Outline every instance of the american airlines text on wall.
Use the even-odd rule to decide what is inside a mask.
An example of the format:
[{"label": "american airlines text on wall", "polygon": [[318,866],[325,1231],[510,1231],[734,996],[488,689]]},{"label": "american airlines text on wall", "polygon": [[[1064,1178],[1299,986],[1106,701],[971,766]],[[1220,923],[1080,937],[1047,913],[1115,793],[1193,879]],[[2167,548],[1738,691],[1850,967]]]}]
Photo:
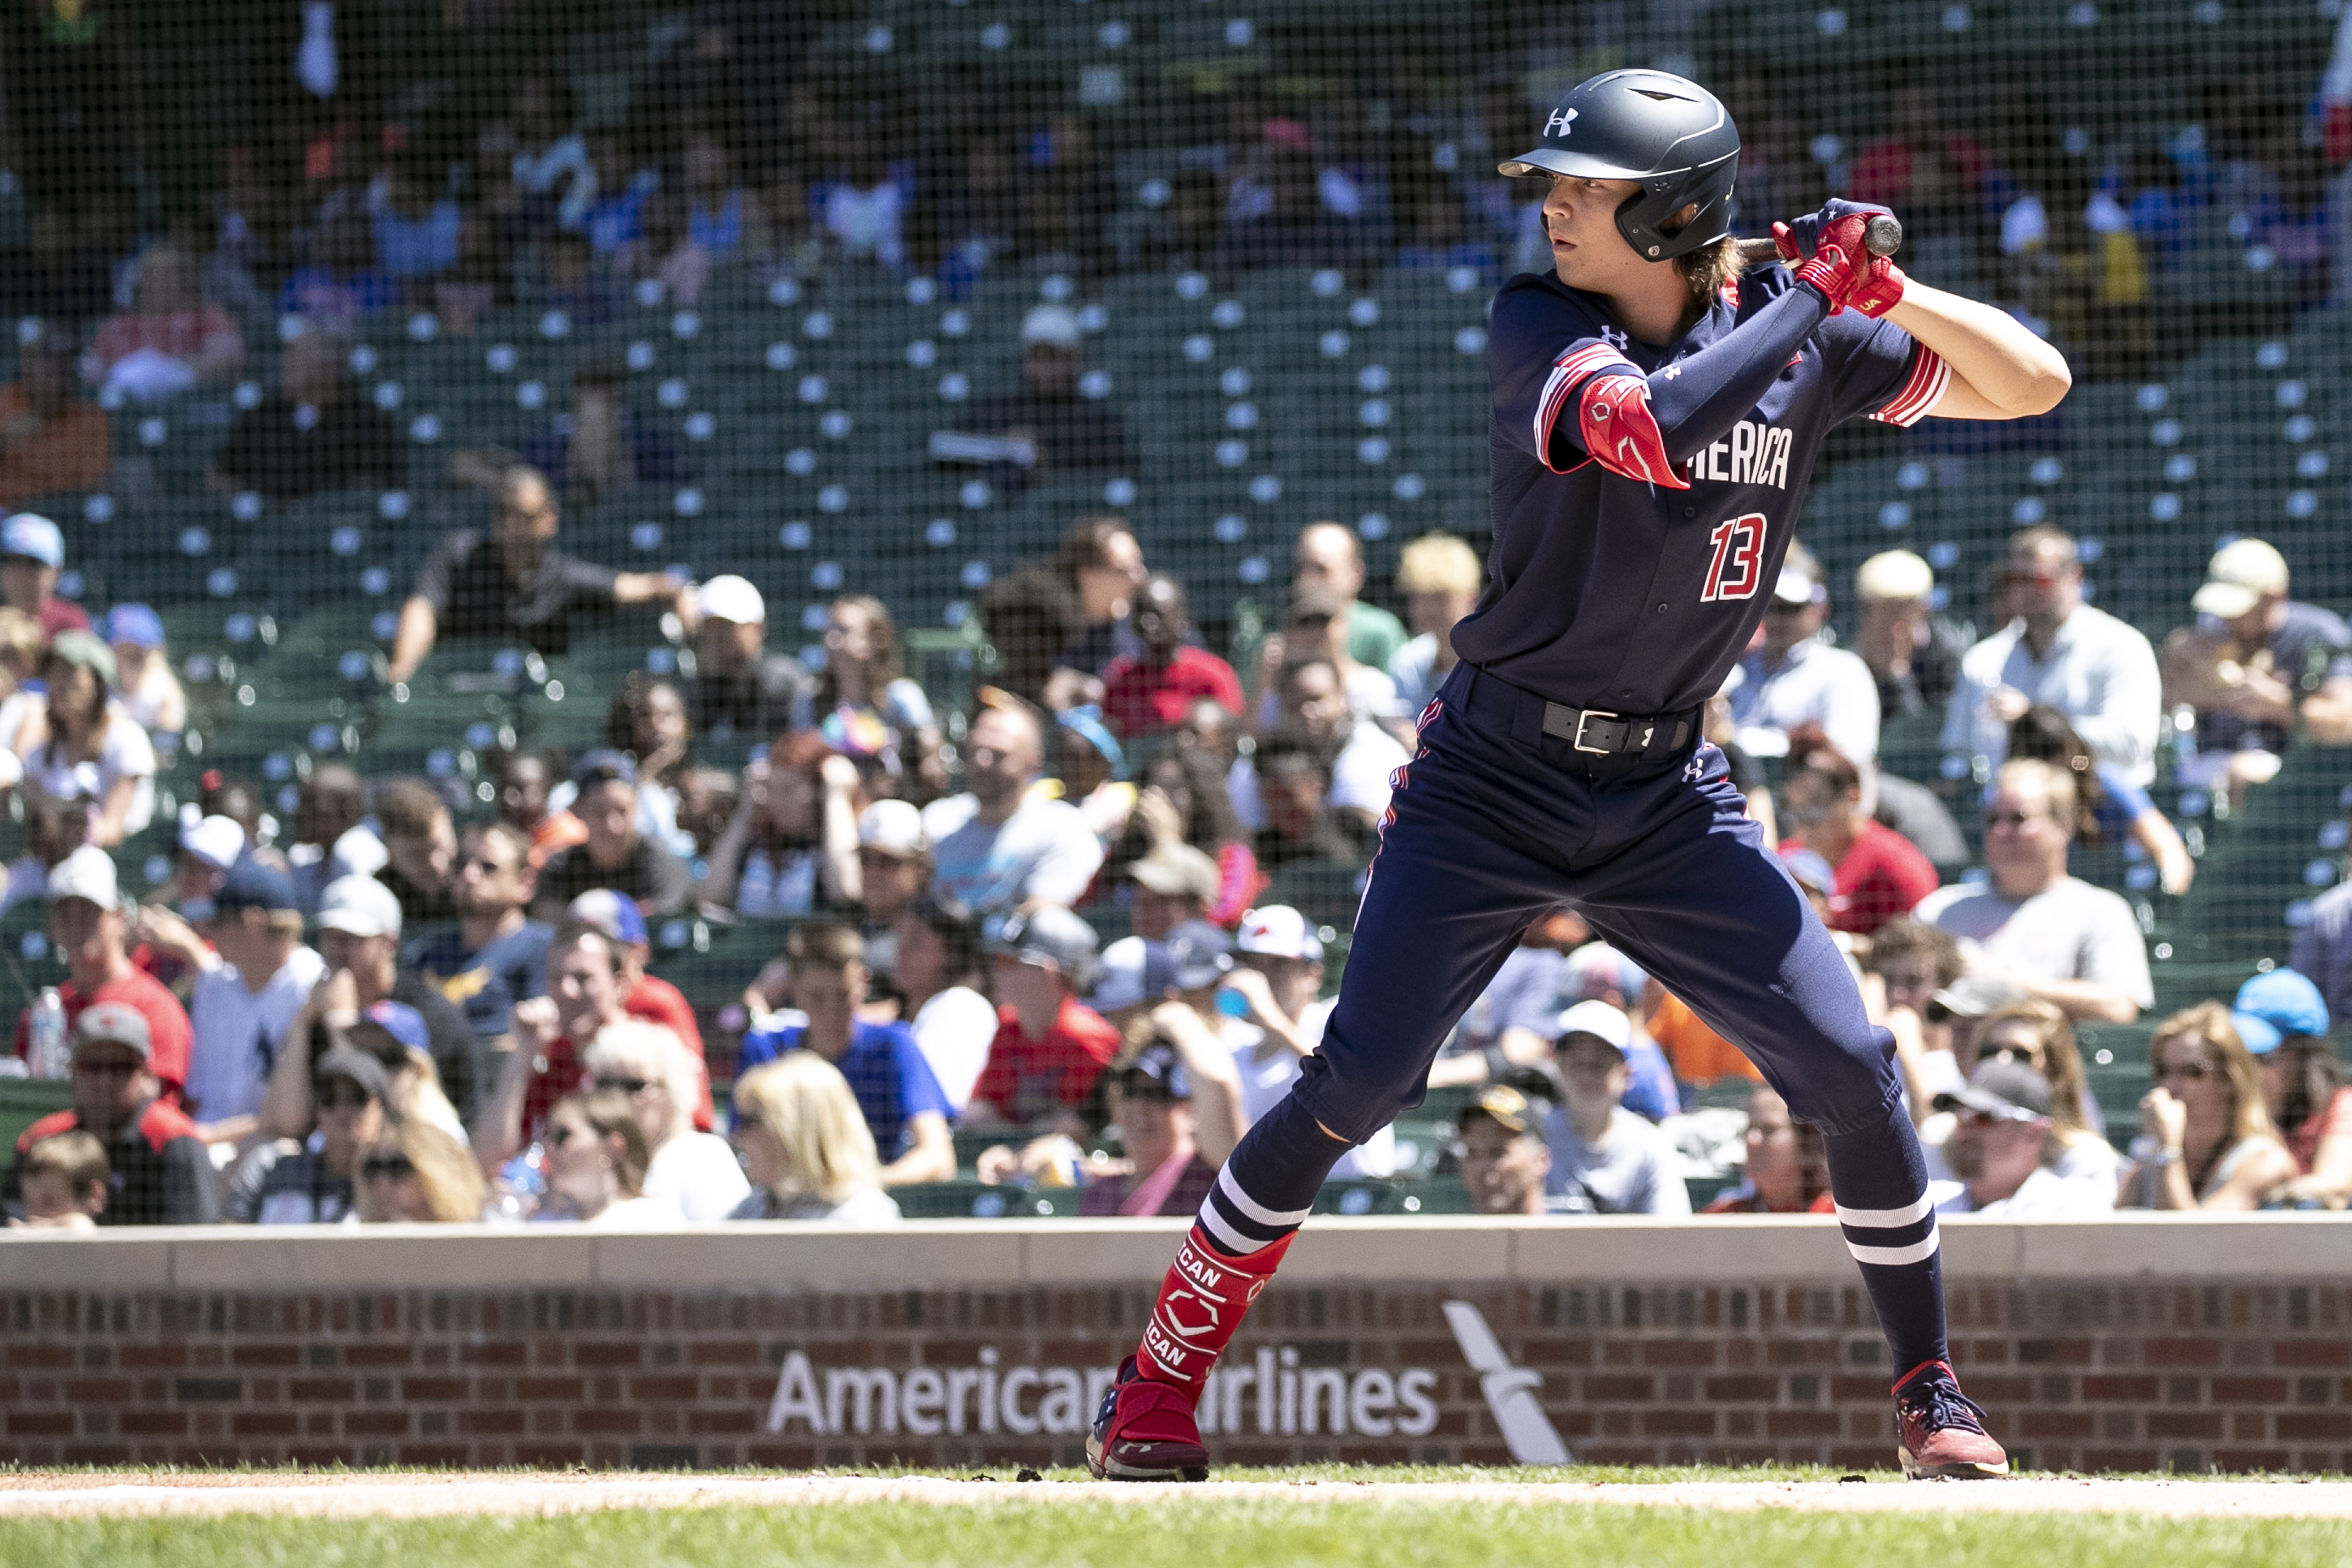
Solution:
[{"label": "american airlines text on wall", "polygon": [[[1083,1433],[1113,1374],[1113,1369],[1003,1365],[995,1348],[981,1349],[976,1367],[817,1368],[803,1351],[787,1354],[768,1414],[765,1428],[772,1435],[803,1429],[816,1436],[1075,1435]],[[1438,1417],[1435,1371],[1302,1367],[1295,1347],[1266,1348],[1210,1374],[1198,1412],[1203,1432],[1419,1437],[1433,1430]]]},{"label": "american airlines text on wall", "polygon": [[[786,1355],[764,1425],[772,1436],[801,1426],[813,1436],[1076,1435],[1084,1431],[1115,1373],[1109,1367],[1004,1365],[996,1347],[983,1347],[975,1366],[817,1368],[803,1350]],[[1427,1436],[1438,1426],[1437,1372],[1426,1367],[1342,1369],[1303,1365],[1297,1347],[1278,1345],[1237,1357],[1208,1376],[1196,1414],[1203,1434],[1402,1438]],[[1511,1363],[1476,1305],[1456,1300],[1442,1310],[1515,1460],[1522,1464],[1567,1464],[1574,1461],[1535,1396],[1541,1374]]]}]

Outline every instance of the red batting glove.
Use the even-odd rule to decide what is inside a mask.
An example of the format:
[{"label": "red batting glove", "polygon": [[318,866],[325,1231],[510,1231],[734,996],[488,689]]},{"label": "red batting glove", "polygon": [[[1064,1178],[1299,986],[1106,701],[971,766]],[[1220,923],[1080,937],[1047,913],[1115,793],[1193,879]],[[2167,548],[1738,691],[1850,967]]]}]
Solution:
[{"label": "red batting glove", "polygon": [[[1871,255],[1865,245],[1866,224],[1877,209],[1846,214],[1821,229],[1813,255],[1795,269],[1796,281],[1811,284],[1827,299],[1832,309],[1852,308],[1874,318],[1882,316],[1901,299],[1907,279],[1889,259]],[[1786,225],[1776,224],[1774,238],[1784,258],[1794,258],[1800,242]]]},{"label": "red batting glove", "polygon": [[1865,265],[1856,269],[1854,279],[1843,300],[1844,305],[1874,319],[1885,316],[1901,299],[1907,282],[1906,275],[1887,258],[1871,256]]}]

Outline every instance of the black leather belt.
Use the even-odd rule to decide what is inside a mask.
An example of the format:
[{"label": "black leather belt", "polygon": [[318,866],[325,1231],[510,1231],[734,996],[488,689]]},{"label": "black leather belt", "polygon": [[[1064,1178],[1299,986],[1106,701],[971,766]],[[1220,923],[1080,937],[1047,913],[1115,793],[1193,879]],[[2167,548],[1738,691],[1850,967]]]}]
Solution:
[{"label": "black leather belt", "polygon": [[1678,751],[1688,737],[1690,721],[1678,715],[1626,715],[1546,701],[1542,722],[1543,732],[1570,741],[1574,751],[1595,755],[1641,754],[1652,751],[1654,743],[1662,742],[1664,751]]},{"label": "black leather belt", "polygon": [[1458,678],[1449,678],[1451,699],[1467,710],[1481,713],[1525,744],[1537,745],[1545,735],[1567,742],[1573,752],[1588,756],[1661,759],[1679,754],[1696,739],[1700,711],[1696,708],[1662,714],[1628,714],[1556,702],[1465,662]]}]

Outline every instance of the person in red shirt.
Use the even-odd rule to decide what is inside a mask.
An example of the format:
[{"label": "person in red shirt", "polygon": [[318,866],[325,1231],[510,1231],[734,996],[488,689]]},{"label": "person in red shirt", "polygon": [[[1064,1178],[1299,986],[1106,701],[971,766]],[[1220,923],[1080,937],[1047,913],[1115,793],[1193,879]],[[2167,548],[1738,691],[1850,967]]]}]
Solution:
[{"label": "person in red shirt", "polygon": [[1129,739],[1175,727],[1197,700],[1212,699],[1231,711],[1241,711],[1244,702],[1238,677],[1226,661],[1184,640],[1192,630],[1183,586],[1162,574],[1148,576],[1135,601],[1131,621],[1145,647],[1140,656],[1124,656],[1113,661],[1104,676],[1103,713],[1123,738]]},{"label": "person in red shirt", "polygon": [[[146,1021],[149,1040],[146,1067],[159,1083],[158,1099],[176,1109],[185,1082],[192,1035],[189,1018],[177,998],[156,980],[133,966],[129,957],[127,920],[121,906],[113,861],[103,849],[86,845],[68,855],[50,871],[47,885],[48,938],[66,961],[70,977],[58,987],[70,1037],[85,1008],[108,1001],[130,1006]],[[29,1047],[30,1008],[20,1014],[15,1038],[15,1054],[25,1058]]]},{"label": "person in red shirt", "polygon": [[967,1126],[1035,1127],[1083,1110],[1092,1100],[1098,1078],[1118,1053],[1121,1036],[1107,1019],[1078,999],[1098,972],[1096,934],[1083,920],[1063,908],[1045,906],[1006,918],[983,938],[982,947],[992,956],[999,1026],[966,1112]]},{"label": "person in red shirt", "polygon": [[1780,848],[1809,847],[1830,863],[1836,876],[1830,924],[1835,930],[1865,936],[1907,912],[1940,884],[1938,875],[1921,851],[1902,835],[1876,821],[1861,808],[1862,781],[1859,767],[1837,751],[1818,725],[1807,722],[1790,730],[1788,765],[1782,790],[1781,819],[1792,831]]},{"label": "person in red shirt", "polygon": [[699,1100],[695,1112],[696,1130],[709,1132],[714,1127],[715,1108],[709,1087],[705,1045],[692,1005],[673,984],[646,972],[650,954],[650,933],[636,902],[610,889],[593,889],[575,898],[565,910],[566,921],[601,931],[611,942],[619,960],[622,1005],[626,1016],[667,1027],[687,1047],[698,1064]]},{"label": "person in red shirt", "polygon": [[495,1168],[537,1141],[555,1103],[579,1088],[583,1079],[583,1053],[604,1027],[631,1019],[624,1005],[623,962],[618,944],[595,926],[567,921],[556,932],[547,954],[546,994],[515,1005],[510,1031],[515,1044],[487,1107],[471,1133],[475,1154],[486,1168]]}]

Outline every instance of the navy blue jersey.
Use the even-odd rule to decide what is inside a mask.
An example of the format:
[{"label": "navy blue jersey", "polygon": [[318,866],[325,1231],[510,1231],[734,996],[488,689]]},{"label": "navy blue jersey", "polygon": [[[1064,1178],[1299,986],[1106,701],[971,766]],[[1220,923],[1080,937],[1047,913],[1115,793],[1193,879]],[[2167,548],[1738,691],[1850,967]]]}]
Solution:
[{"label": "navy blue jersey", "polygon": [[[1623,713],[1668,713],[1697,706],[1717,691],[1759,626],[1801,511],[1811,467],[1830,429],[1856,416],[1910,425],[1932,407],[1949,378],[1943,361],[1895,325],[1851,310],[1830,315],[1820,296],[1777,265],[1752,270],[1673,344],[1660,350],[1629,338],[1603,297],[1570,289],[1549,275],[1516,276],[1496,296],[1489,331],[1493,540],[1485,595],[1451,637],[1463,659],[1554,700]],[[1628,477],[1622,458],[1594,460],[1581,439],[1574,393],[1595,374],[1645,377],[1641,418],[1652,402],[1673,477],[1657,484]]]}]

